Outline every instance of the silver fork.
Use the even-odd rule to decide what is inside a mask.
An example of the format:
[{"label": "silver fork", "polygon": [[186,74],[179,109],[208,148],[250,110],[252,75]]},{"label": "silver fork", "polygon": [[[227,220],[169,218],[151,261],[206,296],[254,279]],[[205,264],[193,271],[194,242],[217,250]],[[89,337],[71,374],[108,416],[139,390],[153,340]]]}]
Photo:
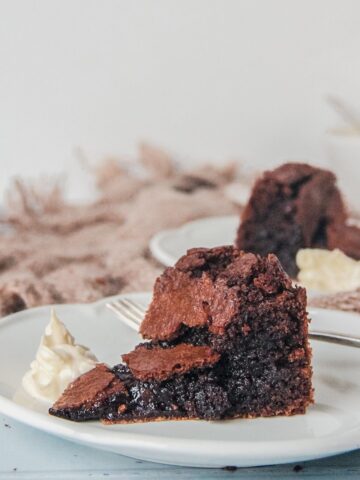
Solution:
[{"label": "silver fork", "polygon": [[[143,305],[128,298],[123,298],[117,301],[109,302],[105,305],[112,311],[126,324],[134,330],[138,332],[141,323],[145,315],[146,309]],[[309,334],[309,339],[330,343],[360,348],[360,338],[355,336],[349,336],[334,332],[312,330]]]},{"label": "silver fork", "polygon": [[127,298],[119,299],[121,300],[106,303],[106,306],[112,311],[127,325],[136,331],[138,331],[141,323],[145,315],[146,308],[139,303]]}]

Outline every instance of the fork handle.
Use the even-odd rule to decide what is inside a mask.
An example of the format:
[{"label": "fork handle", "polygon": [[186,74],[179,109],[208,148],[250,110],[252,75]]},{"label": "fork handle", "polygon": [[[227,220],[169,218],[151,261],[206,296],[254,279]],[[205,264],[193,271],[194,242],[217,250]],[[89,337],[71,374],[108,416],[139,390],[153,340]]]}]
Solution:
[{"label": "fork handle", "polygon": [[356,337],[343,335],[333,332],[324,332],[313,330],[309,333],[309,339],[316,340],[324,342],[360,348],[360,338]]}]

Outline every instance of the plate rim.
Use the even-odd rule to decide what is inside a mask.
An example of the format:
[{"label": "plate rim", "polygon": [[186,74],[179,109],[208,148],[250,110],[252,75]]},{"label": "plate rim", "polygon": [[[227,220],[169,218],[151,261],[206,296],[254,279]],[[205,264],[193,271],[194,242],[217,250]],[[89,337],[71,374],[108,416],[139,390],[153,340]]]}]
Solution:
[{"label": "plate rim", "polygon": [[227,219],[231,219],[236,220],[239,225],[240,223],[240,216],[235,214],[229,215],[218,215],[203,217],[193,220],[187,222],[177,227],[169,229],[164,229],[152,236],[149,242],[149,248],[151,253],[154,257],[159,262],[166,267],[174,265],[178,259],[176,259],[169,253],[161,247],[161,241],[168,236],[173,234],[178,231],[184,233],[190,228],[194,225],[216,219],[220,219],[224,220]]}]

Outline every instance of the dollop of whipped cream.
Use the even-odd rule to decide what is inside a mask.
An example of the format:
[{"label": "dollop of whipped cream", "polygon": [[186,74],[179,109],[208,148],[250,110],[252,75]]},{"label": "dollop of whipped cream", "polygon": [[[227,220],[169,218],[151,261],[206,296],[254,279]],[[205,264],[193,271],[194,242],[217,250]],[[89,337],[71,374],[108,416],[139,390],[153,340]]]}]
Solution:
[{"label": "dollop of whipped cream", "polygon": [[360,262],[349,257],[341,251],[337,249],[331,251],[320,249],[302,249],[297,252],[296,262],[299,269],[298,280],[307,288],[319,291],[325,293],[333,293],[345,291],[350,291],[360,287]]},{"label": "dollop of whipped cream", "polygon": [[98,361],[95,355],[86,347],[76,344],[74,339],[63,323],[59,319],[52,308],[50,322],[46,328],[37,351],[35,360],[31,363],[30,368],[23,378],[22,383],[23,387],[32,397],[49,402],[53,402],[58,399],[65,389],[74,379],[92,369]]}]

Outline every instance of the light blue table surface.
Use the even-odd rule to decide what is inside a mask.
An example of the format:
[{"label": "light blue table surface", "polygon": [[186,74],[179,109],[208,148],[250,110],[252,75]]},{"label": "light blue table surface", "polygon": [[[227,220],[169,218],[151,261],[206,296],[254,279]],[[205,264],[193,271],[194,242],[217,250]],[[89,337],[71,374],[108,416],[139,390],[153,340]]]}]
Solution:
[{"label": "light blue table surface", "polygon": [[302,478],[311,479],[320,477],[326,479],[360,478],[360,450],[346,454],[316,461],[300,463],[297,467],[293,464],[288,465],[238,469],[234,472],[222,469],[207,469],[176,467],[145,462],[77,445],[40,432],[5,417],[0,417],[0,480],[15,478],[36,480],[49,479],[90,479],[94,480],[111,478],[126,479],[176,480],[189,479],[253,479],[279,478],[284,479]]}]

